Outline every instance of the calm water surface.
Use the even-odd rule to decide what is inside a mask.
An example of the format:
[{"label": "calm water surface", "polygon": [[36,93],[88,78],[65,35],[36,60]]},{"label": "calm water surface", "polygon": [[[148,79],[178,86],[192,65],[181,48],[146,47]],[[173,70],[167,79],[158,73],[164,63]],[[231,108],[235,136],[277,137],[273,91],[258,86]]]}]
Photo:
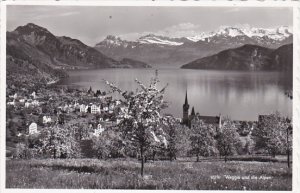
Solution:
[{"label": "calm water surface", "polygon": [[[188,101],[190,105],[190,110],[194,105],[195,111],[203,115],[217,115],[221,114],[236,120],[257,120],[258,114],[268,114],[277,111],[286,116],[292,117],[292,101],[288,97],[284,95],[284,91],[291,88],[291,77],[275,72],[249,72],[227,71],[198,70],[178,69],[159,69],[160,88],[169,83],[165,96],[165,100],[169,103],[169,107],[164,112],[171,113],[177,117],[182,117],[182,106],[184,102],[186,89],[188,92]],[[92,86],[93,90],[99,89],[106,92],[109,88],[104,84],[103,79],[113,82],[122,89],[127,90],[136,90],[138,87],[134,80],[136,78],[148,85],[150,78],[154,76],[154,69],[101,69],[99,70],[81,70],[69,72],[70,77],[63,80],[60,84],[85,88]]]}]

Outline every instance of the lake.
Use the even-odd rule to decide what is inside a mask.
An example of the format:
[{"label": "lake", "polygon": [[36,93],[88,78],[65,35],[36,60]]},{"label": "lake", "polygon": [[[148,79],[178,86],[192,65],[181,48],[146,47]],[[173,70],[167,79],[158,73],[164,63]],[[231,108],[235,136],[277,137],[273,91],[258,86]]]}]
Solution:
[{"label": "lake", "polygon": [[[177,69],[159,69],[158,72],[160,81],[159,86],[161,88],[168,83],[169,85],[166,90],[165,97],[165,101],[169,102],[169,106],[164,112],[170,113],[177,117],[182,117],[182,106],[184,102],[186,90],[188,94],[188,101],[190,105],[190,112],[193,105],[196,111],[203,115],[207,115],[216,116],[220,114],[227,116],[235,120],[257,120],[259,114],[269,114],[277,111],[285,116],[292,117],[292,101],[283,93],[287,90],[292,88],[292,77],[276,72],[251,72],[229,71],[203,70]],[[69,71],[69,77],[61,81],[59,85],[65,85],[79,87],[88,89],[91,86],[93,90],[99,89],[106,92],[109,88],[104,84],[103,79],[114,83],[124,90],[135,90],[138,86],[134,81],[136,78],[148,85],[150,78],[154,76],[155,70],[151,69],[99,69],[95,70],[83,70]]]}]

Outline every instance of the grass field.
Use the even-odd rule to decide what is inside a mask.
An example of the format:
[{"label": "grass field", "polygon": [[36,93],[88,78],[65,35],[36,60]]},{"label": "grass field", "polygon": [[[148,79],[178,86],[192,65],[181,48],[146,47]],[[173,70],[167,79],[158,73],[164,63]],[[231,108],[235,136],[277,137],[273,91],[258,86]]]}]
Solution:
[{"label": "grass field", "polygon": [[188,161],[158,161],[145,164],[145,176],[140,178],[140,163],[136,160],[111,160],[81,159],[74,159],[58,160],[49,159],[45,160],[7,160],[6,164],[6,188],[59,188],[78,189],[82,188],[87,189],[185,189],[214,190],[292,190],[292,169],[287,168],[286,163],[276,162],[250,162],[232,161],[225,163],[222,161],[207,162],[209,161],[196,162]]}]

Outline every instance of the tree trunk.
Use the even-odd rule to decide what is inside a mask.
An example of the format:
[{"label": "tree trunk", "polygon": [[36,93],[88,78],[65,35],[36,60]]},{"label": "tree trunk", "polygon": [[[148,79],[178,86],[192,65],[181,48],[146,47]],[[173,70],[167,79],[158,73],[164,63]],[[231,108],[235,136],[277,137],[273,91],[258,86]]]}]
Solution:
[{"label": "tree trunk", "polygon": [[155,160],[155,156],[156,152],[154,151],[153,150],[152,157],[153,163]]},{"label": "tree trunk", "polygon": [[53,156],[55,160],[56,158],[56,149],[54,147]]},{"label": "tree trunk", "polygon": [[226,154],[224,158],[226,164],[227,161],[227,157]]},{"label": "tree trunk", "polygon": [[287,151],[287,163],[289,169],[290,167],[290,153],[288,149]]},{"label": "tree trunk", "polygon": [[289,144],[289,128],[287,128],[287,140],[286,138],[287,142],[287,163],[289,169],[290,167],[290,157]]},{"label": "tree trunk", "polygon": [[199,162],[199,154],[197,152],[197,162]]},{"label": "tree trunk", "polygon": [[144,156],[142,156],[141,159],[141,175],[143,178],[144,170]]},{"label": "tree trunk", "polygon": [[141,155],[141,175],[143,178],[144,170],[144,153],[143,146],[140,147]]}]

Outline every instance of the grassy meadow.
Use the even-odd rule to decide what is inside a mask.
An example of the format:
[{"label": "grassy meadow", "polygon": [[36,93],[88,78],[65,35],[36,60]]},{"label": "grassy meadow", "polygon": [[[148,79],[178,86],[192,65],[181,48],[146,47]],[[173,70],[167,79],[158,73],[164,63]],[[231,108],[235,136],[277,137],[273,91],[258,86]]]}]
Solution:
[{"label": "grassy meadow", "polygon": [[147,162],[145,166],[144,178],[140,177],[140,164],[137,160],[127,159],[98,160],[96,159],[46,159],[42,160],[6,160],[6,188],[55,188],[62,189],[66,188],[71,189],[168,189],[229,190],[292,190],[292,168],[288,169],[285,163],[282,162],[230,161],[226,163],[221,160],[195,162],[190,160],[163,161]]}]

